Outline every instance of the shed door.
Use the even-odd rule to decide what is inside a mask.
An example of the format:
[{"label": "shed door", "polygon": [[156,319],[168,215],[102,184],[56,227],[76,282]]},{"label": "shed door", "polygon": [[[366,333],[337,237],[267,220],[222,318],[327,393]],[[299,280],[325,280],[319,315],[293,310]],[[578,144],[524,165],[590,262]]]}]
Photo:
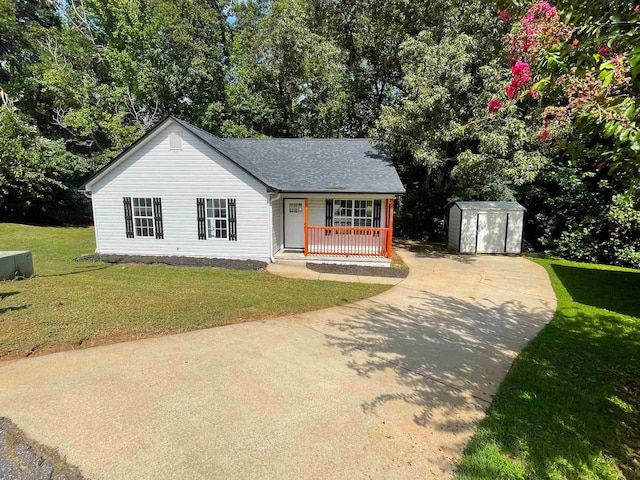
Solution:
[{"label": "shed door", "polygon": [[476,253],[505,253],[507,227],[508,221],[507,213],[499,212],[492,212],[490,213],[478,213],[477,218],[477,232]]},{"label": "shed door", "polygon": [[304,199],[284,199],[284,235],[285,233],[284,244],[285,248],[298,249],[304,249]]}]

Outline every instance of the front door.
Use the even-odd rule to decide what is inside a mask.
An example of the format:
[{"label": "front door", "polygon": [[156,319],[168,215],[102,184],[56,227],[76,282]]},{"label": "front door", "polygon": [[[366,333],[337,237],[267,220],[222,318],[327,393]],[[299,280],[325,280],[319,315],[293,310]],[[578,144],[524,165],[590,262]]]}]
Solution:
[{"label": "front door", "polygon": [[479,213],[477,219],[478,224],[476,253],[504,253],[505,249],[507,222],[507,214],[501,212],[499,213],[491,212],[493,213]]},{"label": "front door", "polygon": [[284,199],[284,244],[285,248],[296,249],[304,249],[304,199]]}]

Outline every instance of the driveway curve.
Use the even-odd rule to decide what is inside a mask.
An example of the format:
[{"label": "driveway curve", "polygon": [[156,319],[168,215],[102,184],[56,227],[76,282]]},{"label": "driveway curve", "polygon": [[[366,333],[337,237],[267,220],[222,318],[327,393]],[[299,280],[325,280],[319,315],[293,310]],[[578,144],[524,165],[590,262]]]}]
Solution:
[{"label": "driveway curve", "polygon": [[521,257],[442,255],[428,251],[401,249],[399,253],[412,270],[403,282],[378,296],[349,305],[273,319],[20,360],[0,366],[0,415],[10,417],[30,438],[54,448],[92,479],[363,479],[450,478],[466,444],[517,354],[552,317],[557,302],[544,268]]}]

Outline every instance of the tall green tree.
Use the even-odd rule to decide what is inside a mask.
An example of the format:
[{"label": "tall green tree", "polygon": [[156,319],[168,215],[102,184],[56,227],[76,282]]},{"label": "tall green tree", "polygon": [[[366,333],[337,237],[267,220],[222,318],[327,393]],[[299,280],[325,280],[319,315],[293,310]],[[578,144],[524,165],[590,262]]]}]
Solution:
[{"label": "tall green tree", "polygon": [[31,40],[30,33],[34,26],[48,27],[59,23],[54,2],[50,0],[0,0],[0,84],[6,85],[18,74],[24,71],[25,67],[37,60],[36,49]]},{"label": "tall green tree", "polygon": [[226,21],[225,5],[214,1],[194,2],[187,0],[69,0],[58,4],[59,25],[32,32],[33,41],[38,45],[39,61],[32,66],[18,105],[31,112],[45,133],[66,139],[74,152],[97,156],[96,165],[103,163],[168,113],[175,113],[196,124],[203,124],[208,105],[222,98],[224,87],[224,65],[229,27]]},{"label": "tall green tree", "polygon": [[432,2],[431,8],[438,11],[446,10],[446,18],[436,31],[426,30],[402,43],[398,56],[403,70],[403,77],[391,102],[383,106],[374,134],[387,147],[396,160],[409,189],[400,211],[402,228],[410,235],[439,231],[446,203],[454,198],[497,200],[510,200],[514,198],[517,186],[534,180],[539,169],[547,162],[530,121],[513,108],[498,119],[487,110],[488,101],[499,94],[510,70],[503,56],[502,35],[507,31],[496,17],[494,7],[480,0],[462,3]]},{"label": "tall green tree", "polygon": [[62,224],[87,220],[88,211],[80,198],[68,186],[78,181],[90,172],[88,162],[84,159],[67,152],[63,141],[44,138],[28,120],[14,108],[0,105],[0,218],[5,221],[21,221],[28,220],[32,222]]},{"label": "tall green tree", "polygon": [[235,16],[234,33],[226,85],[226,105],[219,110],[227,115],[224,134],[259,134],[284,137],[299,136],[341,136],[343,112],[347,104],[342,87],[345,74],[343,53],[332,41],[311,31],[307,12],[303,0],[277,0],[267,4],[250,0],[235,2],[234,7]]}]

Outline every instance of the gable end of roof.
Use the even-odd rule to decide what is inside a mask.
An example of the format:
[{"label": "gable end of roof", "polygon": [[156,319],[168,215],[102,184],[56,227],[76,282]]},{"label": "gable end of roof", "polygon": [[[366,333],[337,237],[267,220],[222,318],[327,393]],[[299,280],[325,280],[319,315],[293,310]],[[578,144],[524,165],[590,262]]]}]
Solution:
[{"label": "gable end of roof", "polygon": [[134,150],[142,143],[161,128],[165,123],[171,119],[171,116],[167,116],[161,120],[137,140],[115,157],[89,177],[77,188],[77,191],[82,192],[87,191],[86,186],[96,180],[118,163],[125,157]]},{"label": "gable end of roof", "polygon": [[161,120],[132,144],[84,181],[77,189],[80,192],[85,192],[88,185],[94,182],[105,174],[113,167],[125,158],[142,143],[158,132],[170,120],[188,131],[211,148],[233,163],[266,186],[269,190],[278,190],[266,182],[263,175],[260,174],[257,167],[249,160],[234,152],[230,152],[230,149],[220,145],[223,141],[214,136],[187,123],[171,115],[170,115]]}]

